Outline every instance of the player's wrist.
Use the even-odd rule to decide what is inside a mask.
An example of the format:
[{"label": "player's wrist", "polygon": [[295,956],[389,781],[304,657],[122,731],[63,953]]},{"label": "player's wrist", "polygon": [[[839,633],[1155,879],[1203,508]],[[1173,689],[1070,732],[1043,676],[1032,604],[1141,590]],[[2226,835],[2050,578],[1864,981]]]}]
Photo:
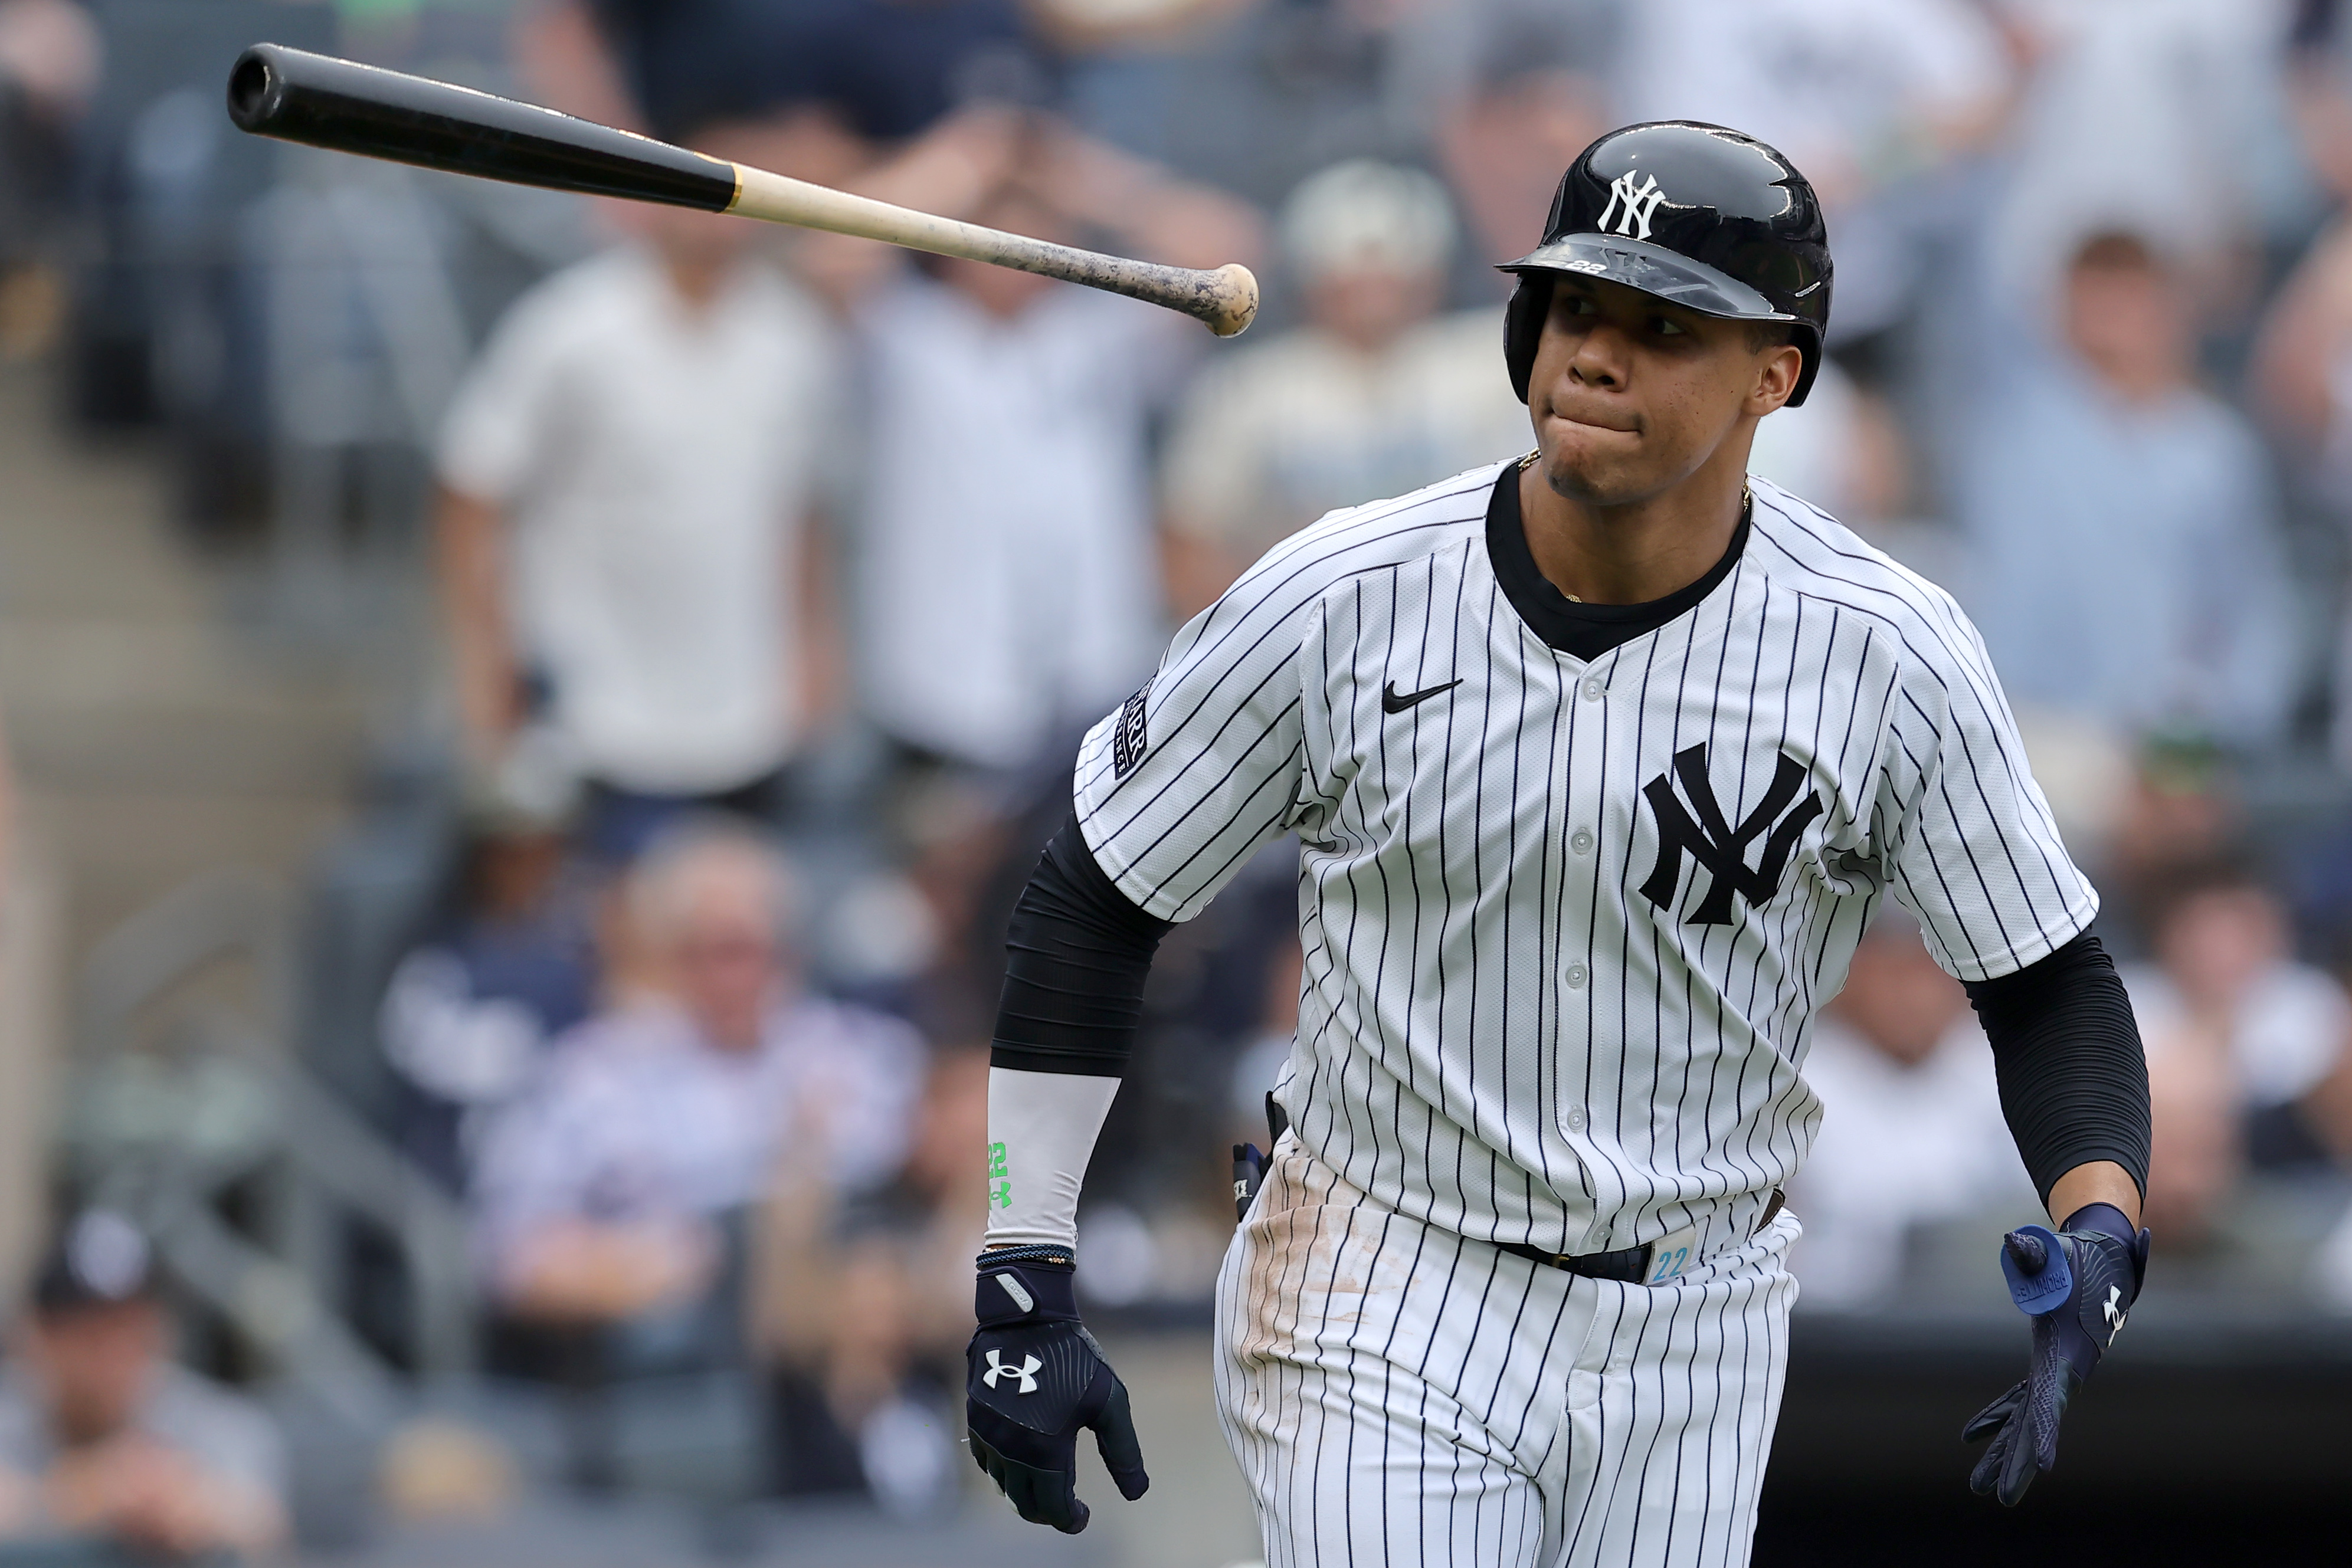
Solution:
[{"label": "player's wrist", "polygon": [[2112,1239],[2129,1249],[2137,1245],[2137,1228],[2117,1206],[2103,1201],[2095,1201],[2082,1206],[2062,1221],[2059,1228],[2062,1233],[2079,1235],[2095,1234]]},{"label": "player's wrist", "polygon": [[1075,1298],[1075,1257],[1071,1249],[1057,1246],[1028,1245],[994,1248],[982,1251],[976,1260],[975,1317],[982,1330],[1015,1324],[1079,1321]]}]

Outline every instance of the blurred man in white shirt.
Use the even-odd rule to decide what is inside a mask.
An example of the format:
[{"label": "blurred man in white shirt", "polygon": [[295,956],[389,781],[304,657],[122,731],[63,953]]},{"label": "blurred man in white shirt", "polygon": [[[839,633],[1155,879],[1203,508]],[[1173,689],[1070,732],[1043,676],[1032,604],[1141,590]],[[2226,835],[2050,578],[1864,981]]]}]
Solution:
[{"label": "blurred man in white shirt", "polygon": [[477,764],[494,765],[521,727],[547,723],[600,791],[606,849],[623,857],[659,826],[665,805],[700,801],[762,807],[762,789],[793,755],[823,708],[836,661],[816,530],[809,526],[835,441],[837,350],[821,306],[789,280],[745,252],[752,226],[709,214],[646,207],[630,214],[642,237],[544,281],[500,322],[447,418],[441,448],[438,530],[461,715]]},{"label": "blurred man in white shirt", "polygon": [[[1127,299],[978,262],[940,260],[872,272],[849,294],[862,358],[867,424],[854,541],[856,669],[865,712],[888,737],[915,753],[961,767],[996,770],[1024,765],[1062,731],[1117,701],[1150,673],[1161,644],[1162,622],[1147,434],[1193,359],[1214,340],[1187,318]],[[918,205],[1051,240],[1105,235],[1096,243],[1173,265],[1213,266],[1250,255],[1256,227],[1245,208],[1041,117],[1030,117],[1010,137],[965,139],[985,177],[979,195],[901,185]]]},{"label": "blurred man in white shirt", "polygon": [[1899,1287],[1911,1228],[2008,1207],[2027,1210],[2035,1197],[2002,1118],[1990,1050],[1961,988],[1927,956],[1913,917],[1888,904],[1856,950],[1843,991],[1823,1010],[1801,1071],[1824,1108],[1819,1134],[1790,1199],[1806,1231],[1791,1256],[1804,1305],[1851,1309],[1883,1302]]}]

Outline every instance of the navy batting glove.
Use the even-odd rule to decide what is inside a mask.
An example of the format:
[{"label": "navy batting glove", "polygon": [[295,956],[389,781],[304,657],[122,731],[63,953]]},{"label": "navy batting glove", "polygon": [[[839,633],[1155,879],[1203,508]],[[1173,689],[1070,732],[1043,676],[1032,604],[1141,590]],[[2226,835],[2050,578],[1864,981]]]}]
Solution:
[{"label": "navy batting glove", "polygon": [[1971,1472],[1970,1488],[1978,1494],[1997,1494],[2002,1505],[2016,1506],[2035,1477],[2055,1468],[2057,1433],[2063,1412],[2123,1326],[2144,1279],[2150,1238],[2111,1205],[2092,1203],[2070,1217],[2057,1234],[2037,1225],[2021,1228],[2004,1238],[2000,1262],[2013,1298],[2032,1322],[2029,1375],[1970,1420],[1962,1433],[1966,1442],[1993,1439]]},{"label": "navy batting glove", "polygon": [[1093,1427],[1103,1460],[1124,1498],[1142,1497],[1149,1485],[1125,1388],[1080,1321],[1075,1304],[1073,1263],[1065,1249],[1021,1246],[982,1253],[977,1261],[976,1332],[968,1347],[968,1428],[972,1457],[1026,1520],[1074,1534],[1085,1529],[1090,1511],[1075,1492],[1076,1434],[1082,1427]]}]

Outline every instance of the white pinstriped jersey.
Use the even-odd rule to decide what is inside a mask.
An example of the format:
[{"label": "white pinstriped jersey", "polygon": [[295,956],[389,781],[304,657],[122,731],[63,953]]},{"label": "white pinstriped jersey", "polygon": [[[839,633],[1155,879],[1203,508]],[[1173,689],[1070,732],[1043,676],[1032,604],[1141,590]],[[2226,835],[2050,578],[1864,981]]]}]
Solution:
[{"label": "white pinstriped jersey", "polygon": [[1488,556],[1484,519],[1501,465],[1487,465],[1404,497],[1333,514],[1277,548],[1178,635],[1150,685],[1088,735],[1076,771],[1077,813],[1099,863],[1151,915],[1179,920],[1197,913],[1256,848],[1287,830],[1301,839],[1301,919],[1307,962],[1297,1041],[1280,1092],[1303,1145],[1379,1205],[1466,1236],[1578,1254],[1620,1249],[1696,1227],[1700,1256],[1746,1241],[1769,1193],[1802,1161],[1821,1112],[1800,1073],[1814,1009],[1835,992],[1883,889],[1916,912],[1937,961],[1963,979],[2000,977],[2039,959],[2088,925],[2097,899],[2062,847],[1977,634],[1948,595],[1870,549],[1823,514],[1759,480],[1749,536],[1736,566],[1695,609],[1586,663],[1544,643],[1512,607]]}]

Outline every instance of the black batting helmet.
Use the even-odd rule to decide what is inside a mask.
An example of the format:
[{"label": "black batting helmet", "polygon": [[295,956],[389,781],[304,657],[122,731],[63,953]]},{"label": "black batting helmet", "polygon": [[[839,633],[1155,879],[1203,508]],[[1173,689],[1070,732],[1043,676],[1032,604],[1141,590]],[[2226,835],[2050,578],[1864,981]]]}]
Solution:
[{"label": "black batting helmet", "polygon": [[1588,147],[1563,175],[1538,248],[1499,268],[1519,278],[1506,315],[1506,357],[1514,389],[1525,402],[1537,347],[1549,306],[1552,275],[1569,273],[1610,279],[1713,318],[1789,322],[1804,362],[1789,406],[1802,403],[1818,371],[1830,306],[1832,267],[1820,204],[1809,182],[1776,150],[1743,133],[1692,120],[1635,124],[1606,134]]}]

